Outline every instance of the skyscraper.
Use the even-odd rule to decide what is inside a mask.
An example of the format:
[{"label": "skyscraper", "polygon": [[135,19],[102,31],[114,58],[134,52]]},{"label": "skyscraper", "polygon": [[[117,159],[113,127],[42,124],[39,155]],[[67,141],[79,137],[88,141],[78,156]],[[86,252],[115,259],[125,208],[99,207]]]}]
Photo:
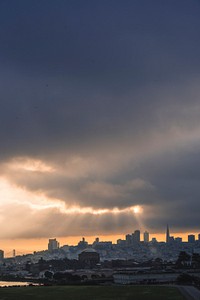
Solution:
[{"label": "skyscraper", "polygon": [[126,237],[126,245],[129,246],[132,244],[132,236],[129,234],[127,234]]},{"label": "skyscraper", "polygon": [[195,235],[191,234],[189,235],[188,236],[188,243],[195,243]]},{"label": "skyscraper", "polygon": [[149,232],[145,231],[144,234],[144,242],[147,243],[149,242]]},{"label": "skyscraper", "polygon": [[52,252],[53,251],[59,249],[59,244],[57,240],[55,239],[49,239],[48,247],[48,251]]},{"label": "skyscraper", "polygon": [[132,233],[133,243],[140,243],[140,230],[135,230],[133,234]]},{"label": "skyscraper", "polygon": [[166,243],[169,243],[170,239],[169,227],[167,223],[166,237]]}]

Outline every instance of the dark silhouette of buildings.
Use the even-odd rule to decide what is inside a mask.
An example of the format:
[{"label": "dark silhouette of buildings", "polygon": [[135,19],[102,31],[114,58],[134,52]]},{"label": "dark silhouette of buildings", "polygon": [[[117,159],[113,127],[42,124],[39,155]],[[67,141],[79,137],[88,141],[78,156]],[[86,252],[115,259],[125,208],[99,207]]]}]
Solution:
[{"label": "dark silhouette of buildings", "polygon": [[78,248],[81,250],[82,249],[86,249],[88,246],[88,242],[86,242],[84,236],[82,239],[78,244]]},{"label": "dark silhouette of buildings", "polygon": [[98,252],[91,248],[89,248],[84,250],[79,254],[78,258],[79,262],[85,266],[83,267],[91,268],[95,267],[100,261],[100,256]]}]

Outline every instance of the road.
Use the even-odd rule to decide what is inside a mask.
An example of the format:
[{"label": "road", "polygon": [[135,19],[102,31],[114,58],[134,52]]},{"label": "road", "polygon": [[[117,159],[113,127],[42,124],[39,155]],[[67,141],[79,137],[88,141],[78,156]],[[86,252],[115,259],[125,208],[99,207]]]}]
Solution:
[{"label": "road", "polygon": [[178,286],[179,289],[182,294],[186,299],[187,300],[200,300],[200,290],[199,290],[196,288],[192,286]]}]

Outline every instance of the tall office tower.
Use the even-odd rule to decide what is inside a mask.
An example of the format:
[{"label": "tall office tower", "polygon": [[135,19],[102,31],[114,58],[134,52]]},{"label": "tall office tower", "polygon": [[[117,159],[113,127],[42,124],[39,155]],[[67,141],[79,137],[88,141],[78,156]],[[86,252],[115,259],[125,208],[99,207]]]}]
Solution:
[{"label": "tall office tower", "polygon": [[2,262],[4,258],[4,251],[2,250],[0,250],[0,262]]},{"label": "tall office tower", "polygon": [[147,243],[149,242],[149,232],[145,231],[144,234],[144,242]]},{"label": "tall office tower", "polygon": [[188,243],[195,243],[195,235],[191,235],[193,234],[189,235],[188,236]]},{"label": "tall office tower", "polygon": [[132,245],[132,238],[131,234],[127,234],[126,237],[126,245],[128,246]]},{"label": "tall office tower", "polygon": [[135,230],[133,234],[132,233],[133,243],[140,243],[140,230]]},{"label": "tall office tower", "polygon": [[169,227],[167,223],[166,237],[166,243],[169,243],[170,239]]},{"label": "tall office tower", "polygon": [[48,247],[48,251],[53,252],[51,251],[55,250],[59,249],[59,243],[56,239],[56,238],[52,239],[49,239]]},{"label": "tall office tower", "polygon": [[198,241],[200,241],[200,234],[198,234]]}]

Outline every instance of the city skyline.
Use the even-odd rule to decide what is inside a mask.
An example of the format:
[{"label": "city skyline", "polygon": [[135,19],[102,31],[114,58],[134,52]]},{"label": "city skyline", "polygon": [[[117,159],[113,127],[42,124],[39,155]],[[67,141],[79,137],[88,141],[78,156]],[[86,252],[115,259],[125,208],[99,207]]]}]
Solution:
[{"label": "city skyline", "polygon": [[162,3],[158,0],[117,1],[119,0],[99,1],[11,0],[0,2],[0,38],[1,42],[0,53],[0,199],[0,248],[15,249],[32,249],[52,237],[61,237],[72,240],[82,236],[107,236],[112,237],[132,232],[133,228],[159,235],[165,231],[166,224],[170,224],[174,232],[182,234],[198,233],[199,228],[200,190],[199,158],[200,154],[200,58],[200,3],[193,0],[179,0]]},{"label": "city skyline", "polygon": [[[0,241],[1,248],[5,253],[5,257],[12,257],[14,251],[18,255],[22,255],[44,250],[48,249],[48,245],[49,241],[56,241],[55,243],[56,247],[67,245],[71,246],[76,245],[83,239],[83,236],[63,237],[52,237],[47,238],[35,239],[14,240],[6,241]],[[167,230],[161,234],[154,234],[145,230],[146,231],[142,232],[138,228],[131,233],[131,232],[125,234],[121,234],[113,236],[106,235],[102,236],[103,235],[97,236],[84,236],[84,238],[90,245],[98,238],[102,242],[106,242],[110,241],[115,245],[120,239],[125,241],[127,236],[132,236],[135,232],[140,231],[140,240],[141,242],[145,241],[144,236],[146,232],[148,234],[149,242],[156,239],[158,242],[162,242],[168,243],[172,242],[178,238],[183,242],[188,242],[189,236],[194,236],[195,241],[199,240],[200,232],[177,233],[173,232],[169,233],[169,238],[167,242]],[[169,228],[168,224],[166,228],[170,229]]]}]

